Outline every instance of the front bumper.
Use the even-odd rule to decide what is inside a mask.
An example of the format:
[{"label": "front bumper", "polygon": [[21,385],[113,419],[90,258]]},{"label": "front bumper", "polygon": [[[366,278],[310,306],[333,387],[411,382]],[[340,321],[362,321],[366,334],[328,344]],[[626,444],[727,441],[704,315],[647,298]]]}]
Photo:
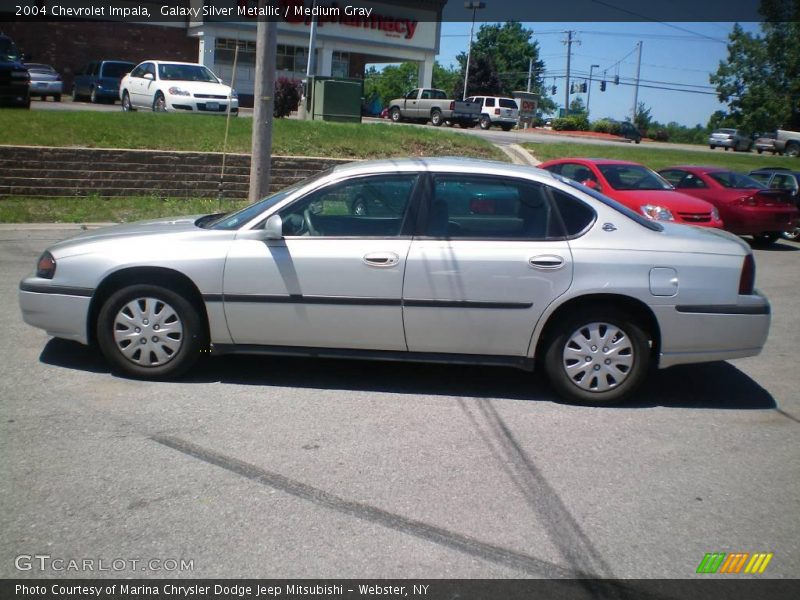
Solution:
[{"label": "front bumper", "polygon": [[709,138],[709,145],[712,146],[733,148],[735,145],[735,141],[731,139],[719,139]]},{"label": "front bumper", "polygon": [[[199,114],[217,114],[226,115],[228,107],[228,99],[206,99],[196,98],[192,96],[177,96],[171,95],[166,98],[168,110],[178,112],[187,112]],[[232,99],[230,103],[232,114],[238,114],[238,99]]]},{"label": "front bumper", "polygon": [[754,356],[760,353],[768,337],[771,317],[769,301],[757,291],[754,295],[739,296],[736,305],[693,305],[651,306],[659,323],[662,335],[659,369],[681,364],[718,361]]},{"label": "front bumper", "polygon": [[52,285],[49,280],[33,277],[20,281],[18,297],[23,319],[27,324],[44,330],[51,336],[78,341],[88,345],[88,331],[87,322],[93,290],[85,288],[76,288]]}]

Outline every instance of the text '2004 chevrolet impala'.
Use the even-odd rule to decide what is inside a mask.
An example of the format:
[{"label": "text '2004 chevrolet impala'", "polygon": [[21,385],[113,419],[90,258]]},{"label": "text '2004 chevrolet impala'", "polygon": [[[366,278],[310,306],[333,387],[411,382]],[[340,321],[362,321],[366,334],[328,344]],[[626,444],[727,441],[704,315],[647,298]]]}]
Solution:
[{"label": "text '2004 chevrolet impala'", "polygon": [[652,221],[593,190],[539,169],[466,159],[409,159],[355,163],[335,167],[234,213],[134,223],[90,231],[51,246],[40,258],[35,275],[20,282],[19,300],[25,321],[57,337],[97,344],[114,369],[129,376],[158,379],[178,376],[190,368],[202,352],[281,354],[504,365],[529,369],[542,365],[558,394],[575,402],[602,404],[629,398],[651,368],[758,355],[769,333],[770,303],[754,289],[755,265],[748,245],[725,231]]}]

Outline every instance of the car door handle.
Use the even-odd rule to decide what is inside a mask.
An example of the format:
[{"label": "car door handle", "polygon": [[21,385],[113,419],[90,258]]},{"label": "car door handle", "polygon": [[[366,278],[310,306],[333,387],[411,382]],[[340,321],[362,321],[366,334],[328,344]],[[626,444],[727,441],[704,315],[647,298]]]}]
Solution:
[{"label": "car door handle", "polygon": [[396,253],[390,252],[376,252],[374,253],[366,254],[363,258],[364,262],[369,266],[382,267],[392,267],[398,264],[401,258]]},{"label": "car door handle", "polygon": [[565,262],[562,257],[554,255],[541,255],[529,259],[529,264],[535,268],[545,270],[553,270],[558,269],[564,266]]}]

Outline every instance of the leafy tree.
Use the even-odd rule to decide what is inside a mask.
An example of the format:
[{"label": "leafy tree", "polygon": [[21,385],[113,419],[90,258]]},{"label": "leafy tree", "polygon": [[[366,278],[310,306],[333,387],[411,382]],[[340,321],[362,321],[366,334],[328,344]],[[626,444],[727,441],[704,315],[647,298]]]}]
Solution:
[{"label": "leafy tree", "polygon": [[[476,56],[472,55],[470,63],[470,67],[468,83],[468,96],[480,94],[493,96],[502,94],[502,86],[491,58],[482,55]],[[464,82],[459,78],[455,90],[455,97],[459,99],[463,96],[463,88]]]},{"label": "leafy tree", "polygon": [[372,66],[365,71],[364,92],[366,97],[371,97],[373,93],[377,94],[384,105],[388,104],[391,100],[399,97],[411,89],[417,87],[418,75],[418,67],[416,63],[406,62],[399,65],[390,65],[380,70]]},{"label": "leafy tree", "polygon": [[584,102],[581,96],[575,96],[575,98],[570,102],[569,109],[570,114],[582,114],[586,113],[586,107]]},{"label": "leafy tree", "polygon": [[737,23],[729,36],[727,60],[721,62],[716,72],[710,76],[710,82],[715,85],[719,99],[728,105],[728,116],[731,124],[751,132],[773,130],[777,128],[800,130],[800,45],[797,41],[800,37],[800,0],[761,0],[760,12],[766,20],[760,24],[761,34],[746,33]]},{"label": "leafy tree", "polygon": [[647,131],[650,127],[653,120],[650,108],[646,106],[644,102],[640,102],[638,103],[634,121],[634,125],[641,131]]},{"label": "leafy tree", "polygon": [[[459,81],[463,79],[462,73],[456,67],[443,67],[438,61],[434,62],[432,77],[432,87],[443,90],[447,93],[449,97],[456,97],[455,91],[459,84]],[[461,81],[461,87],[463,87],[463,81]],[[462,97],[458,94],[458,98]]]}]

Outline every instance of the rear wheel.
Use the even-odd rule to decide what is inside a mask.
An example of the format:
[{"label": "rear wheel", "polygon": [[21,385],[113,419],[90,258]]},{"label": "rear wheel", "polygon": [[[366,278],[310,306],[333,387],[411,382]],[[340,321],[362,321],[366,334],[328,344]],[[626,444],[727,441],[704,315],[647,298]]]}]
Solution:
[{"label": "rear wheel", "polygon": [[512,129],[512,125],[510,124],[505,124],[501,125],[502,130],[506,132],[510,131]]},{"label": "rear wheel", "polygon": [[490,129],[491,125],[491,119],[486,115],[482,115],[479,122],[481,129],[486,130]]},{"label": "rear wheel", "polygon": [[785,148],[785,156],[796,157],[800,156],[800,144],[794,143],[788,143]]},{"label": "rear wheel", "polygon": [[716,146],[715,145],[711,145],[709,146],[711,150],[715,150]]},{"label": "rear wheel", "polygon": [[782,233],[782,237],[787,240],[796,241],[800,240],[800,226],[793,229]]},{"label": "rear wheel", "polygon": [[57,102],[61,102],[61,98],[62,98],[61,94],[57,94],[53,96],[54,101]]},{"label": "rear wheel", "polygon": [[183,296],[169,289],[153,285],[139,284],[124,288],[111,295],[100,310],[97,323],[97,335],[98,343],[103,354],[116,370],[133,377],[149,379],[159,379],[176,377],[190,368],[199,357],[201,351],[207,344],[206,334],[198,312]]},{"label": "rear wheel", "polygon": [[81,98],[81,97],[78,92],[77,86],[73,84],[72,90],[72,94],[73,102],[78,102]]},{"label": "rear wheel", "polygon": [[431,113],[431,124],[434,126],[441,126],[443,122],[441,111],[435,108]]},{"label": "rear wheel", "polygon": [[650,363],[650,348],[648,338],[638,323],[619,311],[609,308],[597,308],[575,312],[559,325],[559,333],[555,334],[549,342],[545,356],[545,367],[551,383],[560,396],[570,401],[594,405],[602,405],[621,401],[635,391],[644,380]]}]

